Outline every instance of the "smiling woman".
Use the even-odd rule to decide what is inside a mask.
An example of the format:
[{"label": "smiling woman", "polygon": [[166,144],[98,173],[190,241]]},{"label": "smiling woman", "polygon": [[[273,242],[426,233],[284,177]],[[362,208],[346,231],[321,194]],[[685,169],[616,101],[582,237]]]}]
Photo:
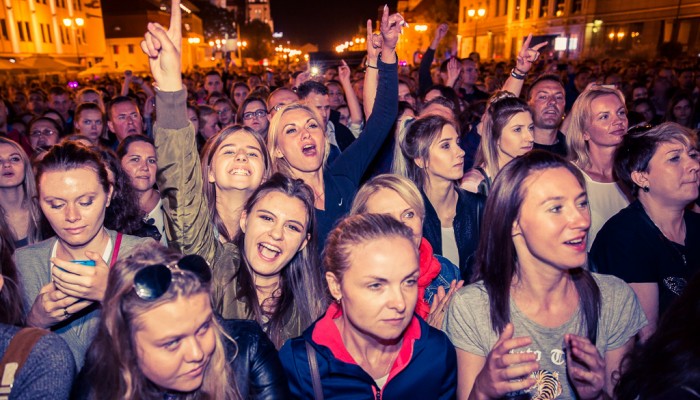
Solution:
[{"label": "smiling woman", "polygon": [[109,266],[128,253],[135,244],[143,239],[108,230],[104,226],[105,209],[109,205],[112,189],[106,170],[98,154],[84,146],[71,141],[52,147],[37,165],[37,183],[40,207],[57,236],[18,250],[15,257],[24,290],[24,303],[28,325],[43,328],[56,327],[56,331],[67,343],[73,352],[78,366],[82,365],[84,353],[93,336],[99,317],[99,303],[103,300]]}]

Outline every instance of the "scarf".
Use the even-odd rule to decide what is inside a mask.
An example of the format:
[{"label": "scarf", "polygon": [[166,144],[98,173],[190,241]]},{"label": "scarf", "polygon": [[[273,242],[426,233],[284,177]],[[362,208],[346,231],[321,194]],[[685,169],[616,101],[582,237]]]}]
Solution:
[{"label": "scarf", "polygon": [[441,270],[440,262],[434,257],[432,247],[428,241],[423,237],[419,249],[419,264],[420,272],[418,280],[418,298],[415,311],[421,318],[426,319],[430,310],[430,304],[427,303],[424,298],[425,290],[430,284],[439,274]]}]

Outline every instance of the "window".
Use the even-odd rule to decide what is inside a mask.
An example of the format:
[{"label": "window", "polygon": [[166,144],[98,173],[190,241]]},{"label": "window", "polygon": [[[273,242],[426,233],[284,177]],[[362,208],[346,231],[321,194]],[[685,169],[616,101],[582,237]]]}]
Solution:
[{"label": "window", "polygon": [[46,28],[48,40],[49,43],[53,43],[53,41],[50,26],[49,24],[46,24],[47,30]]},{"label": "window", "polygon": [[533,17],[533,0],[526,0],[526,6],[525,15],[525,19],[529,19]]},{"label": "window", "polygon": [[128,53],[130,54],[134,54],[134,46],[135,45],[131,44],[126,45],[128,46]]},{"label": "window", "polygon": [[0,19],[0,28],[2,33],[2,37],[6,40],[10,40],[9,39],[6,22],[5,19]]},{"label": "window", "polygon": [[113,52],[116,56],[117,55],[119,54],[119,46],[117,45],[113,45]]},{"label": "window", "polygon": [[468,7],[464,6],[462,12],[462,22],[465,23],[466,23],[467,15],[467,8]]},{"label": "window", "polygon": [[555,15],[556,17],[560,17],[564,15],[565,5],[565,0],[555,0]]},{"label": "window", "polygon": [[573,14],[577,14],[581,13],[582,7],[582,0],[573,0],[572,3],[571,13]]},{"label": "window", "polygon": [[61,34],[61,42],[62,44],[66,44],[65,32],[63,28],[59,28],[59,30]]},{"label": "window", "polygon": [[541,7],[540,8],[539,17],[542,18],[547,17],[549,13],[548,14],[549,4],[549,0],[541,0],[540,3]]},{"label": "window", "polygon": [[501,0],[496,0],[495,3],[495,11],[494,16],[498,17],[500,13],[500,4]]},{"label": "window", "polygon": [[43,43],[47,43],[46,38],[44,27],[44,24],[40,24],[41,29],[42,41]]},{"label": "window", "polygon": [[22,24],[22,22],[17,22],[19,37],[20,35],[20,41],[26,41]]},{"label": "window", "polygon": [[65,43],[69,45],[71,44],[71,36],[70,31],[67,27],[63,29],[65,32]]},{"label": "window", "polygon": [[31,42],[32,40],[31,31],[28,22],[24,22],[26,31],[27,39],[27,40]]}]

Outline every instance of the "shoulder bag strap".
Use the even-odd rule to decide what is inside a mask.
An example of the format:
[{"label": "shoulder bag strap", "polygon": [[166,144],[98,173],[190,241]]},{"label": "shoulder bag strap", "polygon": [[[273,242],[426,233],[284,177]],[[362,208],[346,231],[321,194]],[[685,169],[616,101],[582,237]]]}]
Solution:
[{"label": "shoulder bag strap", "polygon": [[114,266],[118,259],[118,257],[120,246],[122,239],[122,233],[118,232],[116,237],[114,246],[109,266],[110,266],[110,268]]},{"label": "shoulder bag strap", "polygon": [[313,387],[315,400],[322,400],[324,399],[318,367],[316,355],[316,352],[312,345],[307,341],[305,341],[306,346],[306,350],[309,364]]},{"label": "shoulder bag strap", "polygon": [[0,379],[0,400],[8,399],[16,376],[19,372],[37,342],[49,332],[39,328],[23,328],[13,337],[0,362],[0,372],[2,375]]}]

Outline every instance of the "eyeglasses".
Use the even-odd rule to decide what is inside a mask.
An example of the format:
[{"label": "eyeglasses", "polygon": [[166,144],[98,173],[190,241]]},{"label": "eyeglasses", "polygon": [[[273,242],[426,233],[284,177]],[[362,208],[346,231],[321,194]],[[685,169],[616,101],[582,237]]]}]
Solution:
[{"label": "eyeglasses", "polygon": [[247,112],[243,114],[243,119],[245,120],[249,120],[255,117],[257,118],[261,118],[266,116],[267,115],[267,111],[263,109],[252,112]]},{"label": "eyeglasses", "polygon": [[144,301],[155,301],[168,291],[173,279],[173,273],[182,273],[182,271],[188,271],[192,273],[203,283],[210,283],[212,276],[211,271],[206,261],[200,255],[187,255],[181,259],[174,265],[159,264],[147,266],[136,273],[133,286],[135,294]]},{"label": "eyeglasses", "polygon": [[629,128],[627,132],[629,134],[637,134],[646,132],[653,128],[653,125],[649,124],[648,124],[643,123],[639,124]]},{"label": "eyeglasses", "polygon": [[287,104],[284,103],[279,103],[268,110],[268,114],[269,112],[271,114],[273,111],[277,112]]},{"label": "eyeglasses", "polygon": [[45,130],[34,130],[30,132],[30,136],[33,137],[39,137],[41,136],[50,137],[59,133],[55,130],[47,129],[43,129]]}]

